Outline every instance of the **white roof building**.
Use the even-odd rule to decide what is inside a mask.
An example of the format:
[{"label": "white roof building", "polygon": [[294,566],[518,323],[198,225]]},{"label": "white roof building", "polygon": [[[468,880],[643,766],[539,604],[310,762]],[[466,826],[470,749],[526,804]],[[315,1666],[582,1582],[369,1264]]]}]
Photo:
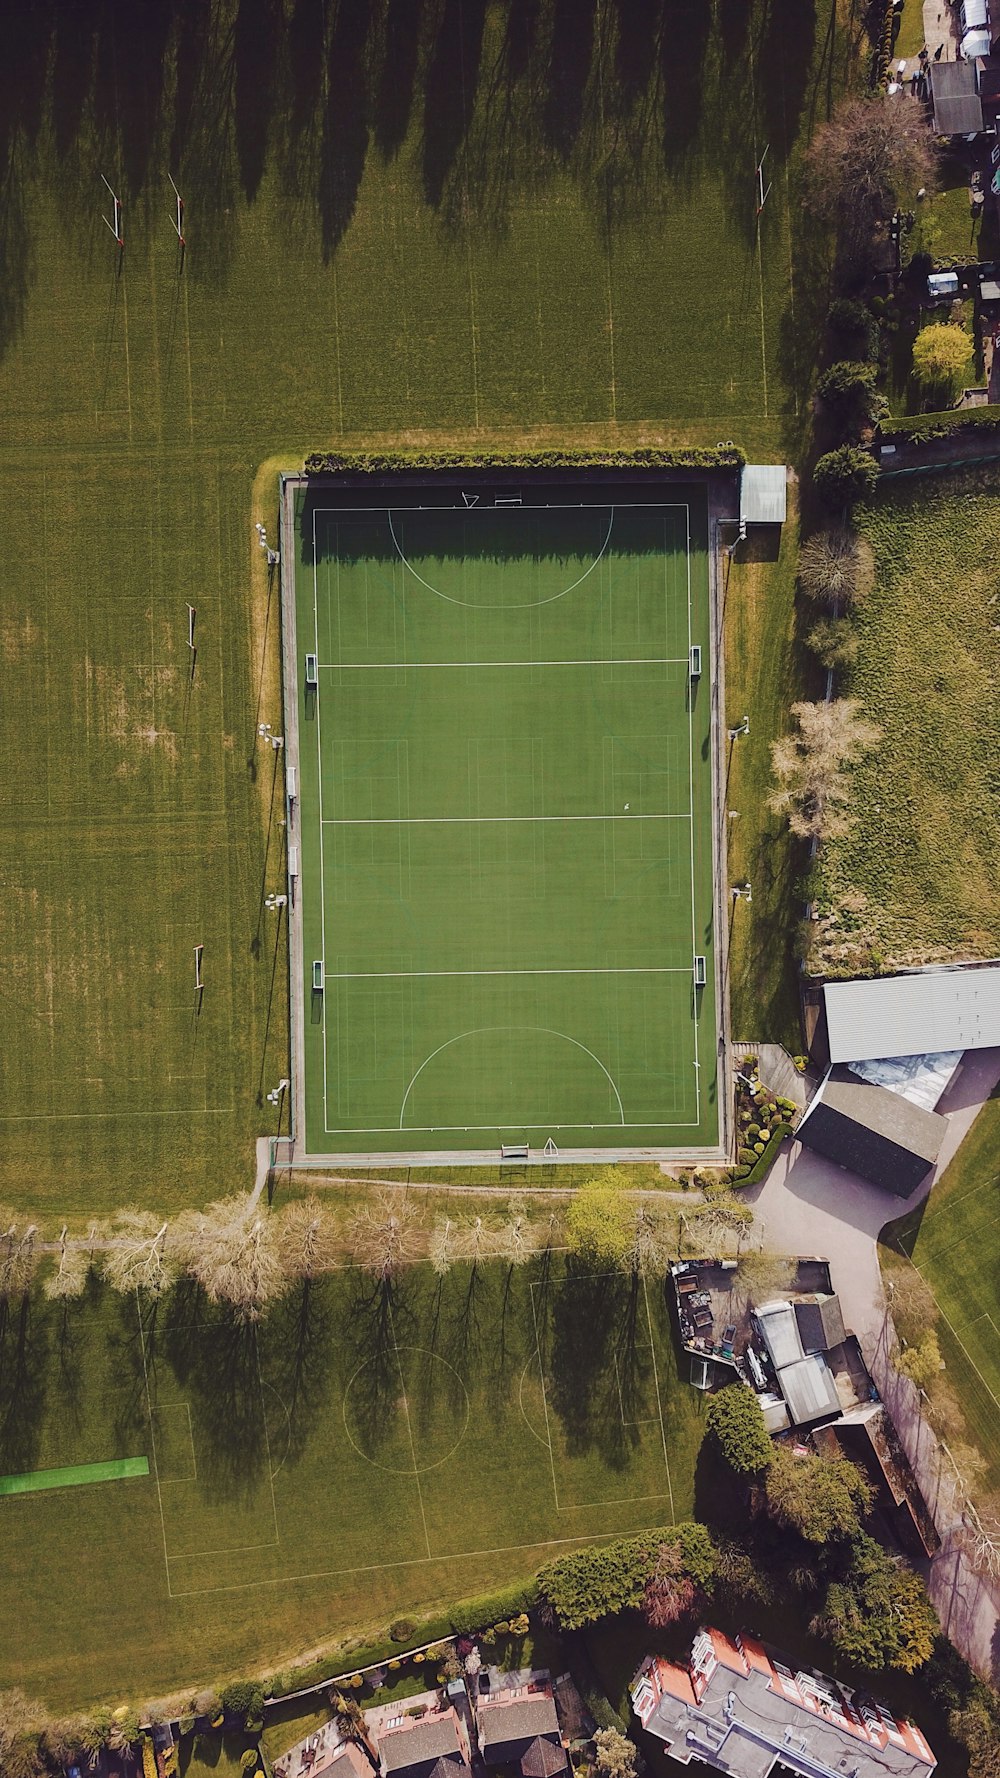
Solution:
[{"label": "white roof building", "polygon": [[740,525],[757,524],[779,525],[785,523],[787,499],[786,485],[787,473],[784,465],[755,465],[747,464],[743,467],[740,483]]},{"label": "white roof building", "polygon": [[1000,964],[935,967],[895,976],[824,984],[824,1000],[829,1061],[834,1064],[1000,1046]]}]

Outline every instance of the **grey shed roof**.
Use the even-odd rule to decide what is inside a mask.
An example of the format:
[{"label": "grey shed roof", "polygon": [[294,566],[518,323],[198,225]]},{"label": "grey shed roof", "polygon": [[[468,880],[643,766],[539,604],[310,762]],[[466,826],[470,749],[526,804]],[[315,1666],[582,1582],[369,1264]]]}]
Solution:
[{"label": "grey shed roof", "polygon": [[843,1066],[831,1069],[795,1133],[804,1146],[868,1180],[901,1196],[908,1196],[922,1180],[938,1155],[948,1121],[934,1112],[927,1111],[887,1089],[864,1081]]},{"label": "grey shed roof", "polygon": [[803,1348],[806,1354],[826,1351],[842,1343],[847,1337],[838,1295],[813,1295],[798,1299],[794,1303],[795,1316]]},{"label": "grey shed roof", "polygon": [[958,60],[953,62],[932,63],[930,76],[933,105],[935,133],[946,135],[963,135],[981,131],[983,127],[983,110],[978,88],[977,70],[973,62]]},{"label": "grey shed roof", "polygon": [[836,1063],[1000,1045],[1000,965],[941,967],[876,979],[825,983],[824,998],[830,1062]]},{"label": "grey shed roof", "polygon": [[790,1418],[793,1426],[804,1426],[842,1412],[832,1372],[822,1354],[815,1354],[783,1367],[778,1373],[778,1383],[787,1404]]},{"label": "grey shed roof", "polygon": [[415,1769],[426,1774],[426,1778],[445,1778],[436,1769],[440,1763],[457,1775],[465,1763],[458,1739],[454,1716],[450,1714],[414,1722],[413,1726],[391,1731],[381,1736],[379,1747],[382,1769],[386,1773]]},{"label": "grey shed roof", "polygon": [[743,467],[740,484],[740,521],[749,524],[783,524],[786,517],[786,470],[784,465],[747,465]]}]

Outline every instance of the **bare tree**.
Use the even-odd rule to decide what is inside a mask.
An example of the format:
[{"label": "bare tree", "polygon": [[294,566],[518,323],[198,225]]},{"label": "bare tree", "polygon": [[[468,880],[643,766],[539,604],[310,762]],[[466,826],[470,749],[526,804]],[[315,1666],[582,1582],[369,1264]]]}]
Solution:
[{"label": "bare tree", "polygon": [[885,1272],[884,1277],[891,1316],[897,1332],[901,1339],[911,1344],[917,1344],[924,1334],[935,1326],[938,1318],[937,1307],[933,1292],[919,1271],[911,1262],[904,1267],[893,1267]]},{"label": "bare tree", "polygon": [[644,1591],[643,1612],[647,1623],[655,1628],[662,1629],[675,1622],[692,1608],[695,1598],[695,1585],[685,1570],[681,1545],[678,1540],[660,1544],[655,1567]]},{"label": "bare tree", "polygon": [[32,1702],[18,1689],[0,1692],[0,1772],[4,1778],[32,1778],[43,1770],[39,1747],[40,1728],[45,1716],[42,1707]]},{"label": "bare tree", "polygon": [[454,1248],[456,1257],[471,1263],[473,1273],[482,1264],[498,1256],[501,1250],[501,1237],[497,1227],[479,1215],[455,1227]]},{"label": "bare tree", "polygon": [[772,811],[786,815],[791,831],[799,837],[822,840],[844,835],[852,825],[848,809],[852,788],[847,769],[878,743],[882,732],[860,715],[860,707],[856,699],[835,699],[829,702],[792,704],[798,731],[772,742],[772,760],[776,786],[767,800]]},{"label": "bare tree", "polygon": [[416,1210],[404,1190],[389,1189],[375,1194],[366,1200],[352,1220],[351,1235],[356,1259],[363,1268],[386,1282],[420,1255],[420,1235]]},{"label": "bare tree", "polygon": [[831,119],[817,130],[807,154],[803,196],[810,210],[836,226],[842,252],[863,264],[867,263],[875,236],[901,200],[913,198],[919,188],[931,185],[937,155],[919,107],[893,103],[881,95],[847,99],[840,104]]},{"label": "bare tree", "polygon": [[177,1268],[172,1256],[167,1256],[166,1245],[170,1224],[152,1212],[128,1208],[117,1213],[112,1224],[109,1244],[101,1262],[102,1275],[112,1288],[124,1294],[139,1291],[152,1297],[162,1296],[175,1282]]},{"label": "bare tree", "polygon": [[744,1253],[740,1258],[737,1269],[737,1281],[746,1297],[753,1303],[762,1304],[775,1294],[781,1295],[790,1289],[798,1262],[793,1258],[763,1249],[757,1249]]},{"label": "bare tree", "polygon": [[242,1321],[258,1321],[285,1288],[286,1280],[278,1248],[278,1221],[244,1195],[211,1204],[207,1210],[186,1213],[175,1225],[175,1246],[179,1258],[211,1300],[229,1306]]},{"label": "bare tree", "polygon": [[515,1198],[508,1203],[508,1219],[497,1234],[497,1253],[513,1267],[525,1264],[538,1250],[540,1243],[540,1231],[526,1215],[522,1204]]},{"label": "bare tree", "polygon": [[438,1277],[444,1277],[450,1269],[454,1258],[453,1245],[455,1225],[451,1217],[441,1217],[436,1222],[431,1233],[428,1246],[428,1256],[432,1268]]},{"label": "bare tree", "polygon": [[653,1277],[662,1275],[678,1249],[673,1221],[663,1208],[648,1201],[640,1200],[634,1211],[629,1247],[625,1260],[626,1269],[636,1276]]},{"label": "bare tree", "polygon": [[65,1302],[79,1298],[85,1290],[91,1267],[91,1256],[86,1247],[69,1242],[65,1223],[60,1233],[58,1258],[54,1269],[46,1275],[43,1285],[44,1294],[50,1299]]},{"label": "bare tree", "polygon": [[1000,1499],[994,1495],[977,1507],[967,1498],[964,1504],[963,1517],[966,1530],[965,1540],[973,1565],[977,1571],[994,1579],[1000,1577]]},{"label": "bare tree", "polygon": [[22,1295],[30,1288],[41,1257],[39,1249],[39,1230],[36,1224],[20,1219],[15,1212],[0,1207],[0,1301]]},{"label": "bare tree", "polygon": [[753,1222],[753,1211],[745,1201],[731,1193],[718,1193],[709,1197],[690,1223],[688,1230],[689,1238],[709,1248],[715,1243],[727,1243],[735,1239],[738,1243],[747,1234]]},{"label": "bare tree", "polygon": [[337,1229],[330,1211],[316,1196],[303,1200],[294,1200],[286,1205],[278,1215],[278,1241],[281,1264],[286,1278],[310,1281],[318,1274],[329,1270],[336,1264],[338,1256]]},{"label": "bare tree", "polygon": [[809,598],[838,610],[850,608],[865,601],[874,585],[874,559],[870,544],[849,526],[836,526],[816,533],[803,544],[799,558],[799,584],[803,593]]}]

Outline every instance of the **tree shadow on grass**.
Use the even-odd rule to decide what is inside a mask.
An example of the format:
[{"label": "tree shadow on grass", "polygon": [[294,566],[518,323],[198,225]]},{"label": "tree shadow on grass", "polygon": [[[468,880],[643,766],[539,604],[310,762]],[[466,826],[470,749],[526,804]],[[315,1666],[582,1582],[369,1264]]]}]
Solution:
[{"label": "tree shadow on grass", "polygon": [[703,67],[712,25],[710,8],[699,6],[689,7],[686,0],[665,0],[663,30],[661,40],[661,77],[664,93],[663,147],[668,166],[676,170],[690,153],[700,125],[704,90]]},{"label": "tree shadow on grass", "polygon": [[156,1326],[147,1337],[147,1361],[159,1366],[161,1354],[177,1382],[184,1386],[190,1411],[200,1486],[211,1500],[250,1500],[267,1468],[267,1449],[257,1328],[239,1321],[231,1313],[210,1303],[194,1281],[183,1279],[160,1310]]},{"label": "tree shadow on grass", "polygon": [[324,113],[317,190],[323,256],[328,262],[352,220],[363,174],[369,139],[368,98],[368,78],[365,54],[372,14],[372,0],[342,0],[330,41],[327,65],[327,95]]},{"label": "tree shadow on grass", "polygon": [[388,0],[385,30],[385,47],[376,91],[374,111],[374,136],[379,151],[386,160],[394,158],[402,146],[408,131],[413,103],[423,11],[423,0]]},{"label": "tree shadow on grass", "polygon": [[633,1285],[620,1274],[594,1275],[570,1258],[564,1279],[552,1290],[549,1316],[542,1337],[542,1358],[549,1408],[559,1420],[569,1456],[579,1456],[596,1449],[607,1463],[618,1466],[626,1462],[636,1429],[625,1425],[618,1380],[624,1358],[630,1375],[634,1367],[636,1318]]},{"label": "tree shadow on grass", "polygon": [[287,1462],[292,1463],[299,1459],[319,1419],[329,1408],[331,1375],[335,1367],[334,1354],[340,1330],[335,1302],[328,1281],[304,1279],[276,1304],[261,1333],[263,1379],[280,1399],[288,1419]]},{"label": "tree shadow on grass", "polygon": [[257,194],[265,167],[270,126],[274,107],[276,70],[282,34],[282,15],[278,0],[241,0],[234,28],[235,100],[234,123],[235,143],[243,191],[251,202]]},{"label": "tree shadow on grass", "polygon": [[437,210],[441,205],[450,173],[464,145],[471,120],[479,74],[485,18],[485,0],[446,0],[427,67],[424,100],[422,169],[424,193],[427,203]]},{"label": "tree shadow on grass", "polygon": [[24,1473],[36,1467],[47,1393],[47,1372],[51,1329],[48,1319],[29,1293],[17,1298],[0,1298],[0,1474]]}]

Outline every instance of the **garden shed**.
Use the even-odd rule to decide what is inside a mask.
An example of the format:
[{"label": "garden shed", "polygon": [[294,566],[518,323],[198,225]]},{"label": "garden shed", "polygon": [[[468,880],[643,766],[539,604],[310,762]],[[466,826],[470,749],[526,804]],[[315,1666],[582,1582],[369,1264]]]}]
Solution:
[{"label": "garden shed", "polygon": [[747,465],[743,467],[740,484],[740,529],[750,525],[780,525],[785,522],[787,505],[786,470],[784,465]]}]

